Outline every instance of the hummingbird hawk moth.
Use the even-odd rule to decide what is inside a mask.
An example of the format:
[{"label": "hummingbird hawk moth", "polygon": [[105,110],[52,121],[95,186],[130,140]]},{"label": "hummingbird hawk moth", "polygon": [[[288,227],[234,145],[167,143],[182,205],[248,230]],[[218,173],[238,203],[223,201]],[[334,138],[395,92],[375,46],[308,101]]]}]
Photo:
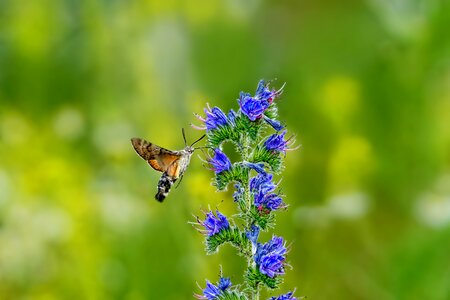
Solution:
[{"label": "hummingbird hawk moth", "polygon": [[132,138],[131,142],[135,150],[143,159],[147,161],[152,168],[163,173],[157,185],[157,192],[154,198],[160,202],[161,202],[166,198],[172,186],[177,180],[177,179],[182,177],[188,166],[194,150],[199,149],[192,147],[206,136],[204,135],[190,145],[187,145],[184,130],[182,129],[183,138],[185,143],[185,148],[178,151],[169,150],[159,146],[140,138]]}]

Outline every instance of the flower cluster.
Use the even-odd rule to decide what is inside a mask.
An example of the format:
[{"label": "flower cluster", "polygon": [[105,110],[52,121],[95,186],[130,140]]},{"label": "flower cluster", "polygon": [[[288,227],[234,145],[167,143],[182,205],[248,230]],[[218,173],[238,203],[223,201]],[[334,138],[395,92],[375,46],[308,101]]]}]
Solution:
[{"label": "flower cluster", "polygon": [[277,121],[264,114],[269,108],[273,102],[274,99],[282,93],[283,87],[278,90],[269,90],[269,84],[262,80],[258,84],[255,95],[253,97],[248,93],[240,92],[239,102],[240,108],[243,114],[244,114],[252,121],[263,118],[276,130],[280,130],[284,127]]},{"label": "flower cluster", "polygon": [[217,148],[218,149],[214,149],[214,155],[209,161],[209,162],[216,174],[222,173],[222,172],[230,170],[231,166],[231,163],[229,159],[221,150]]},{"label": "flower cluster", "polygon": [[270,241],[264,244],[258,244],[257,250],[254,258],[255,262],[259,269],[261,273],[265,274],[273,279],[276,275],[280,275],[284,274],[284,266],[286,251],[287,251],[282,237],[274,236]]},{"label": "flower cluster", "polygon": [[221,231],[229,229],[230,227],[229,223],[226,217],[217,210],[215,215],[213,212],[208,212],[204,221],[202,221],[198,219],[198,223],[204,227],[204,229],[203,233],[210,237],[215,235],[221,232]]},{"label": "flower cluster", "polygon": [[293,296],[293,292],[289,292],[283,295],[281,295],[277,297],[273,297],[269,300],[297,300],[297,298]]},{"label": "flower cluster", "polygon": [[[259,241],[261,231],[266,231],[275,225],[275,212],[287,207],[277,189],[278,185],[274,181],[274,174],[281,172],[283,160],[288,150],[297,149],[290,146],[296,141],[292,138],[285,138],[287,132],[277,118],[276,98],[280,96],[284,88],[271,89],[269,84],[262,79],[258,84],[254,95],[242,92],[237,100],[239,107],[238,111],[231,110],[227,113],[217,107],[208,107],[204,110],[205,116],[196,115],[203,125],[193,125],[195,129],[205,130],[208,142],[207,147],[211,149],[210,155],[207,161],[214,173],[214,184],[219,191],[225,190],[231,182],[235,188],[233,198],[239,211],[236,217],[242,219],[236,223],[217,210],[206,212],[204,219],[198,218],[196,224],[205,237],[206,251],[210,254],[216,252],[222,244],[228,243],[237,248],[239,254],[247,258],[248,264],[244,280],[245,288],[239,292],[239,285],[232,288],[230,280],[221,276],[217,284],[212,284],[208,279],[202,295],[197,295],[197,299],[256,299],[262,286],[271,289],[279,288],[285,271],[287,250],[286,243],[282,237],[274,236],[265,243]],[[240,159],[232,162],[222,148],[223,144],[228,142],[235,146]],[[294,300],[293,291],[270,299],[278,300]],[[271,130],[275,130],[272,134],[264,135]]]},{"label": "flower cluster", "polygon": [[220,277],[219,281],[216,286],[207,280],[206,281],[206,287],[203,291],[203,295],[195,295],[197,299],[204,299],[209,300],[220,299],[218,298],[223,297],[228,294],[229,294],[228,291],[232,284],[230,278],[228,278]]}]

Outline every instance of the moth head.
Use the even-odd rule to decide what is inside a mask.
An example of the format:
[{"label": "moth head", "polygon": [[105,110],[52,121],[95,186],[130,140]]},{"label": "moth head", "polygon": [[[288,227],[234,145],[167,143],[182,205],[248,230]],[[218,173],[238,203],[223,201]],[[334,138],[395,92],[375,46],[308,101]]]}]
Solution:
[{"label": "moth head", "polygon": [[200,141],[206,136],[205,134],[200,137],[200,138],[195,141],[190,145],[187,145],[187,141],[186,140],[184,128],[182,128],[182,133],[185,145],[185,151],[186,151],[192,154],[196,149],[206,148],[204,147],[194,147],[194,145]]}]

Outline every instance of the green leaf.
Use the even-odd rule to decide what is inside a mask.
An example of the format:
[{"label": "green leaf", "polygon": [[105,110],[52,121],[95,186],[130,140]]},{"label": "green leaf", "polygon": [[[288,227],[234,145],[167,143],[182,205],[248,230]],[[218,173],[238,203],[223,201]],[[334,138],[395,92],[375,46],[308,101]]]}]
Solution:
[{"label": "green leaf", "polygon": [[252,288],[257,288],[258,285],[262,283],[263,284],[268,288],[270,289],[274,289],[278,288],[279,284],[281,284],[283,280],[281,277],[276,276],[273,278],[266,275],[260,272],[258,268],[249,267],[246,274],[246,278],[249,284]]}]

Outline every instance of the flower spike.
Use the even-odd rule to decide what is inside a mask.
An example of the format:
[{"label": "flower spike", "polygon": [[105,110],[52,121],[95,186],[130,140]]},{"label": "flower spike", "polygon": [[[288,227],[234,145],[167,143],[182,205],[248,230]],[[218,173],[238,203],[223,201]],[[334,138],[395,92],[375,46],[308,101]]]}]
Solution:
[{"label": "flower spike", "polygon": [[[204,218],[196,218],[195,226],[204,236],[206,254],[213,254],[220,250],[222,244],[228,244],[234,247],[247,263],[243,285],[232,285],[230,279],[219,274],[219,280],[215,283],[206,280],[206,286],[199,288],[203,291],[195,297],[204,300],[240,300],[259,299],[260,288],[277,289],[282,282],[287,267],[286,256],[288,251],[285,240],[281,237],[273,235],[271,239],[265,243],[261,241],[269,230],[275,226],[275,218],[281,209],[288,207],[278,188],[280,181],[274,181],[274,177],[283,169],[284,158],[288,150],[294,150],[295,137],[286,138],[285,124],[279,120],[276,98],[282,94],[284,87],[274,89],[270,87],[271,81],[259,80],[254,94],[240,92],[238,99],[238,109],[223,110],[217,106],[211,107],[207,103],[203,116],[195,115],[202,125],[190,125],[205,132],[207,142],[204,148],[212,149],[205,156],[210,169],[214,171],[212,185],[222,192],[232,185],[232,197],[239,212],[229,219],[217,210],[204,212]],[[293,296],[295,291],[269,298],[271,300],[295,300],[300,299]],[[225,150],[225,142],[235,148],[232,164]]]}]

